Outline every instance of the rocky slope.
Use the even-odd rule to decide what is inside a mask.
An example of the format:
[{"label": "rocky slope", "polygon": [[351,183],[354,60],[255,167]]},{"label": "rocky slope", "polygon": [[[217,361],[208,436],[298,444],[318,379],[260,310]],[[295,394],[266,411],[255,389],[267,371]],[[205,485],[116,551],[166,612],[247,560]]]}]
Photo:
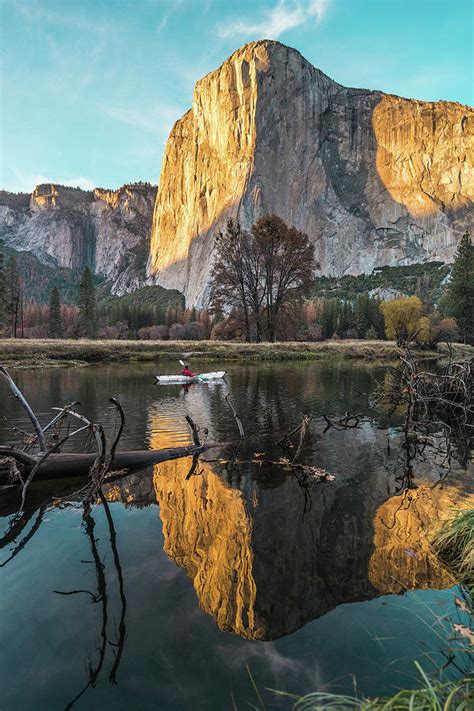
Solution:
[{"label": "rocky slope", "polygon": [[174,126],[167,142],[154,213],[148,273],[158,284],[185,292],[188,304],[202,305],[208,298],[213,236],[231,215],[247,226],[264,213],[274,213],[307,233],[316,246],[316,254],[324,274],[338,275],[371,272],[374,267],[432,260],[451,261],[463,230],[473,227],[474,165],[474,110],[449,102],[423,102],[372,91],[342,87],[306,61],[298,52],[279,43],[267,40],[248,44],[233,54],[221,67],[196,83],[192,107]]},{"label": "rocky slope", "polygon": [[6,245],[20,252],[30,251],[43,263],[51,266],[76,270],[88,265],[98,274],[113,282],[112,293],[121,294],[138,288],[143,285],[145,276],[144,268],[148,254],[153,207],[156,188],[147,184],[137,184],[127,185],[115,191],[109,191],[98,188],[93,191],[85,191],[53,184],[44,184],[36,187],[31,195],[0,192],[0,237]]}]

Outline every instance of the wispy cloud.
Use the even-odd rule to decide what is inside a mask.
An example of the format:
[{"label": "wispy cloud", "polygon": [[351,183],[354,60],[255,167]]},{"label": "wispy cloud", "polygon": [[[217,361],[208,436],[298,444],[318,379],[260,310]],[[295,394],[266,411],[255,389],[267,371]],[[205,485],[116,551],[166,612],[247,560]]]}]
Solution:
[{"label": "wispy cloud", "polygon": [[180,8],[183,3],[183,0],[174,0],[174,2],[170,3],[169,7],[164,13],[161,19],[158,23],[155,30],[159,33],[167,26],[168,22],[173,14]]},{"label": "wispy cloud", "polygon": [[20,2],[15,5],[16,8],[25,22],[37,25],[39,23],[52,25],[80,32],[90,33],[94,33],[99,35],[116,31],[118,26],[115,20],[110,18],[106,20],[89,19],[87,12],[87,6],[83,10],[79,4],[79,13],[75,8],[71,11],[71,4],[64,12],[62,8],[60,11],[54,9],[49,5],[44,3],[39,0],[32,0],[29,2]]},{"label": "wispy cloud", "polygon": [[225,24],[218,25],[218,33],[221,38],[227,38],[237,36],[251,36],[277,39],[281,34],[310,22],[318,24],[323,20],[331,0],[280,0],[275,6],[264,11],[260,20],[253,22],[237,19]]},{"label": "wispy cloud", "polygon": [[158,136],[167,135],[171,127],[174,123],[184,112],[180,107],[173,105],[164,103],[164,104],[155,105],[147,109],[139,109],[127,107],[113,106],[102,106],[102,111],[111,118],[122,123]]},{"label": "wispy cloud", "polygon": [[93,181],[83,176],[75,177],[67,177],[56,176],[54,179],[41,174],[28,174],[18,170],[13,170],[14,175],[13,179],[7,182],[5,189],[17,192],[31,193],[35,187],[41,184],[54,183],[72,187],[78,187],[84,190],[92,190],[98,185]]}]

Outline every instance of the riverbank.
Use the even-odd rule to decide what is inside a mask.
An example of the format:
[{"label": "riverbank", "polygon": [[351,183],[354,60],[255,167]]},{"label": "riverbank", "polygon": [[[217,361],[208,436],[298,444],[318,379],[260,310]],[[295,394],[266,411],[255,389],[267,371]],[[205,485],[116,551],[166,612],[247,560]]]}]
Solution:
[{"label": "riverbank", "polygon": [[[29,367],[85,365],[93,363],[175,361],[180,358],[210,362],[233,361],[305,360],[333,358],[376,360],[395,360],[403,351],[392,342],[388,341],[343,340],[339,341],[261,343],[255,344],[215,341],[148,341],[102,340],[2,339],[0,343],[0,362],[10,367]],[[420,358],[436,359],[446,353],[444,345],[439,352],[419,351]],[[456,346],[456,355],[474,356],[474,348],[467,346]]]}]

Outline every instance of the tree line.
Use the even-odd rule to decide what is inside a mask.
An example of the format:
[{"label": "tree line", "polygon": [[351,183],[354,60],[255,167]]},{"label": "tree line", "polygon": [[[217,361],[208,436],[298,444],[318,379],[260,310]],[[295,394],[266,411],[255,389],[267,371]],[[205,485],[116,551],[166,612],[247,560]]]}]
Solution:
[{"label": "tree line", "polygon": [[100,303],[95,280],[89,268],[83,270],[74,306],[62,304],[58,287],[51,289],[49,305],[39,305],[25,299],[16,257],[5,260],[0,249],[0,332],[3,336],[35,338],[102,338],[106,339],[195,340],[205,339],[259,341],[291,340],[314,341],[333,339],[394,339],[400,344],[411,342],[432,347],[441,340],[458,340],[474,344],[474,249],[469,234],[462,236],[444,293],[438,304],[412,296],[383,301],[363,293],[350,298],[328,296],[312,298],[311,294],[318,282],[318,265],[314,256],[314,248],[307,236],[271,214],[259,220],[250,230],[244,230],[237,221],[229,220],[225,228],[215,238],[215,265],[212,273],[210,309],[164,307],[158,303]]},{"label": "tree line", "polygon": [[[360,294],[354,299],[326,298],[308,301],[308,293],[317,281],[316,273],[319,267],[314,258],[314,250],[307,236],[286,224],[275,215],[266,215],[247,232],[237,221],[229,220],[226,228],[216,238],[216,260],[212,276],[211,306],[216,313],[227,314],[226,322],[221,329],[221,337],[241,337],[248,341],[270,340],[324,340],[330,338],[394,338],[399,345],[414,341],[421,345],[433,346],[441,340],[461,339],[465,343],[474,343],[474,249],[469,233],[464,234],[459,245],[445,292],[437,306],[428,297],[424,304],[418,296],[402,297],[383,302],[366,294]],[[306,319],[298,317],[302,309],[306,309]],[[299,328],[294,327],[299,318]]]}]

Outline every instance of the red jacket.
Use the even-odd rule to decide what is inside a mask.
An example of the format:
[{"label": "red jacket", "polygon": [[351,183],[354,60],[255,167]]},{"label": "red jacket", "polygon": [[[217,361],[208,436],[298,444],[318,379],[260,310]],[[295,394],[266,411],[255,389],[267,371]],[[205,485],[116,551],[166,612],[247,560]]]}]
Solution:
[{"label": "red jacket", "polygon": [[181,373],[182,376],[191,377],[195,377],[195,373],[194,373],[190,370],[188,368],[184,368]]}]

